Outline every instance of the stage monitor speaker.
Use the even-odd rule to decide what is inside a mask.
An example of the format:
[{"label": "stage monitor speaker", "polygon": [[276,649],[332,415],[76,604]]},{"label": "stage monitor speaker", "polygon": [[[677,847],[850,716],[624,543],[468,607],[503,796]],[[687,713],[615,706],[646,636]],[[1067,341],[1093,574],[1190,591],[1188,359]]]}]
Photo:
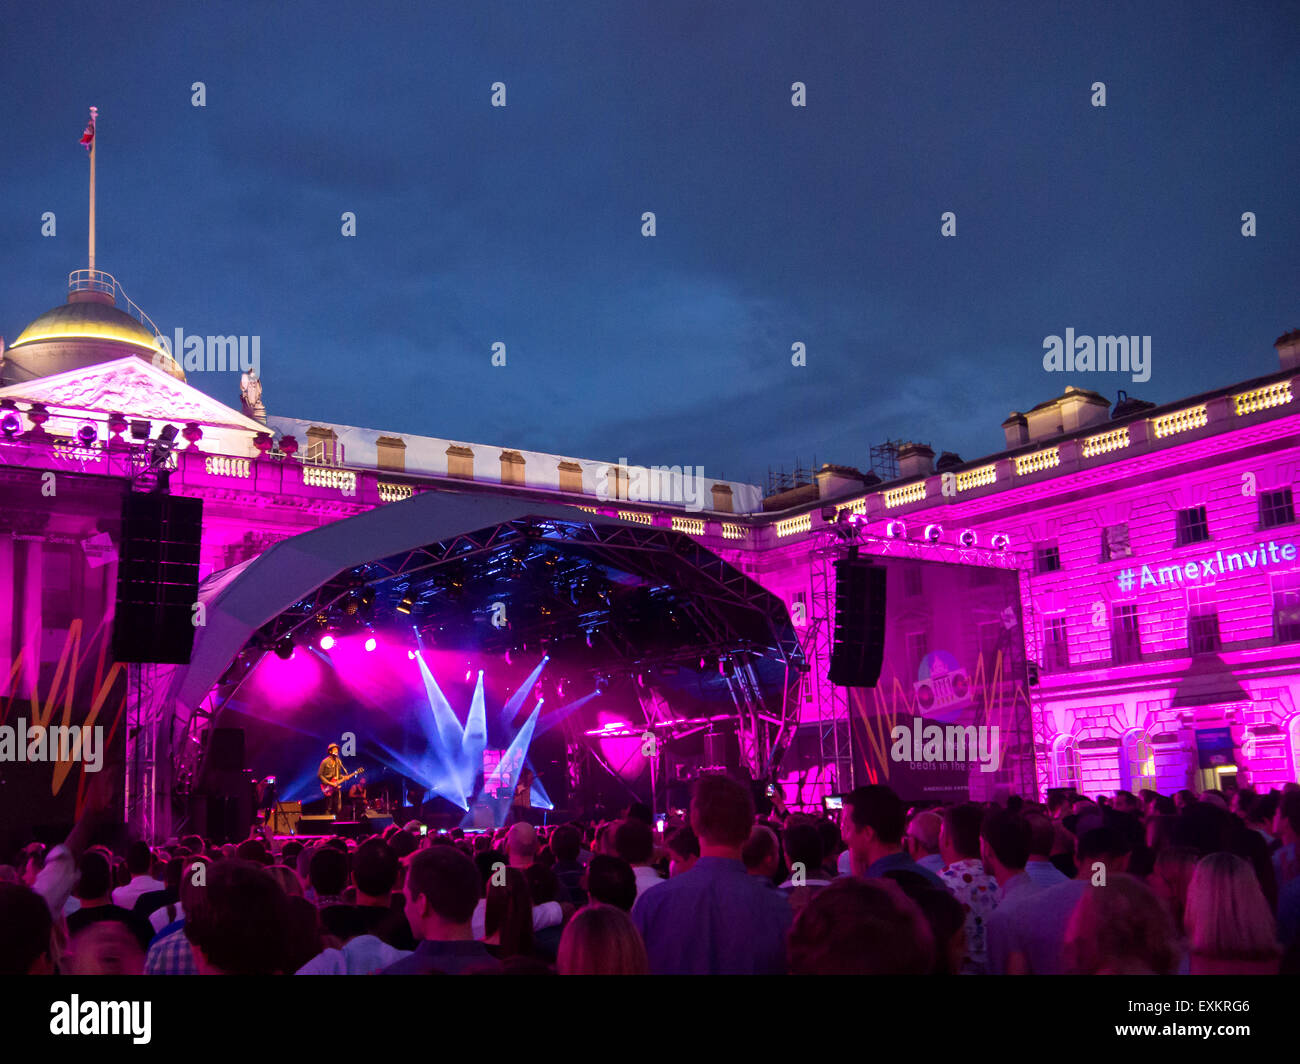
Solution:
[{"label": "stage monitor speaker", "polygon": [[886,569],[861,559],[842,559],[836,562],[835,621],[829,679],[834,686],[873,687],[878,681],[882,666],[885,638]]},{"label": "stage monitor speaker", "polygon": [[190,664],[195,629],[193,608],[197,600],[203,500],[168,495],[127,493],[124,499],[112,647],[113,658],[119,662]]},{"label": "stage monitor speaker", "polygon": [[331,815],[318,816],[314,815],[303,815],[298,820],[295,833],[299,836],[317,836],[334,834],[335,818]]}]

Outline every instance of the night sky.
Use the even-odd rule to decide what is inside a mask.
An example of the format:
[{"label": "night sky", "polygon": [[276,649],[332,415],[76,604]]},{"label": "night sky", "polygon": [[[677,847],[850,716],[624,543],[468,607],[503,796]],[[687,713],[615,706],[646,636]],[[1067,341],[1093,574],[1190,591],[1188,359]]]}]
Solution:
[{"label": "night sky", "polygon": [[[98,260],[166,333],[259,335],[268,413],[590,458],[703,466],[708,475],[762,481],[768,468],[830,461],[868,468],[870,446],[887,438],[919,439],[971,459],[1002,449],[1001,420],[1075,385],[1163,402],[1276,370],[1272,339],[1300,323],[1300,33],[1296,3],[1044,4],[575,2],[298,4],[23,4],[6,9],[0,51],[0,333],[8,337],[66,297],[66,272],[86,265],[86,153],[78,144],[90,104],[100,107]],[[1044,372],[1043,339],[1065,332],[1152,336],[1152,378]],[[194,373],[197,388],[238,407],[238,374]],[[58,236],[41,237],[42,212],[56,212]],[[342,212],[357,213],[357,237],[340,235]],[[940,236],[942,212],[956,212],[957,236]],[[791,106],[792,82],[807,84],[807,107]],[[642,212],[656,212],[657,236],[641,236]],[[1242,237],[1244,211],[1256,212],[1258,236]],[[1091,106],[1093,82],[1106,83],[1107,107]],[[206,83],[206,108],[190,105],[194,81]],[[505,82],[507,107],[490,106],[495,81]],[[490,365],[495,341],[507,344],[507,366]],[[807,344],[807,366],[791,366],[793,343]]]}]

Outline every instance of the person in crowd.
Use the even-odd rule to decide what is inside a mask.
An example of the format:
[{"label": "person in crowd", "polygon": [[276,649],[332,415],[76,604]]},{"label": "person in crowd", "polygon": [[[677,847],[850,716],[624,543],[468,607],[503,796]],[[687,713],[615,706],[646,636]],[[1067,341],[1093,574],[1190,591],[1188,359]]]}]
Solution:
[{"label": "person in crowd", "polygon": [[882,876],[869,879],[842,876],[805,904],[789,933],[790,973],[802,975],[924,975],[935,968],[936,952],[932,931],[920,907],[906,896],[900,886]]},{"label": "person in crowd", "polygon": [[692,829],[687,825],[679,828],[667,837],[666,844],[669,854],[669,874],[671,878],[690,870],[700,856],[699,840]]},{"label": "person in crowd", "polygon": [[987,921],[997,907],[1000,897],[998,881],[986,871],[980,857],[982,809],[973,803],[963,803],[947,808],[943,814],[940,835],[940,849],[945,865],[940,877],[943,883],[961,905],[966,915],[966,954],[961,967],[961,974],[984,974],[988,965],[986,930]]},{"label": "person in crowd", "polygon": [[1168,911],[1176,934],[1181,937],[1185,935],[1185,909],[1189,887],[1200,856],[1194,848],[1181,846],[1168,846],[1156,853],[1153,869],[1146,880],[1148,886]]},{"label": "person in crowd", "polygon": [[481,894],[481,878],[475,863],[451,846],[426,848],[413,855],[408,863],[405,887],[407,920],[419,944],[411,955],[384,969],[380,974],[462,974],[478,968],[496,968],[498,963],[481,941],[475,940],[471,924]]},{"label": "person in crowd", "polygon": [[1176,932],[1168,912],[1154,893],[1136,877],[1121,874],[1109,877],[1104,885],[1088,885],[1069,918],[1064,937],[1063,963],[1066,972],[1087,975],[1166,975],[1174,973],[1180,960]]},{"label": "person in crowd", "polygon": [[1075,879],[1039,891],[1018,901],[1007,942],[1007,974],[1055,975],[1064,971],[1063,951],[1066,926],[1078,902],[1091,883],[1101,884],[1126,871],[1127,863],[1126,843],[1120,834],[1104,826],[1089,830],[1079,839],[1076,852],[1077,874]]},{"label": "person in crowd", "polygon": [[935,946],[934,966],[929,974],[942,975],[959,975],[967,955],[966,940],[966,912],[953,895],[945,889],[932,887],[920,874],[909,871],[893,871],[885,874],[884,878],[897,883],[903,891],[921,910],[930,928]]},{"label": "person in crowd", "polygon": [[178,856],[168,860],[163,871],[164,890],[143,893],[136,901],[133,912],[148,919],[155,931],[179,919],[182,915],[179,902],[179,885],[184,859]]},{"label": "person in crowd", "polygon": [[1189,886],[1184,917],[1190,955],[1190,974],[1277,974],[1281,953],[1277,941],[1276,921],[1250,863],[1233,854],[1212,852],[1198,863]]},{"label": "person in crowd", "polygon": [[[355,891],[355,904],[363,930],[361,934],[371,934],[395,949],[404,952],[413,952],[416,947],[416,941],[404,912],[393,905],[400,869],[399,861],[388,844],[379,838],[371,838],[358,847],[352,862],[352,874]],[[323,921],[327,910],[322,910]]]},{"label": "person in crowd", "polygon": [[484,943],[492,956],[500,960],[520,955],[528,956],[534,953],[532,905],[528,882],[525,873],[518,868],[506,867],[502,875],[489,878],[486,894]]},{"label": "person in crowd", "polygon": [[947,888],[939,876],[921,867],[903,850],[901,842],[905,826],[905,808],[896,793],[887,786],[878,784],[859,787],[844,798],[841,814],[841,831],[850,859],[850,866],[854,875],[877,878],[889,871],[902,870],[916,871],[937,887]]},{"label": "person in crowd", "polygon": [[206,903],[207,891],[207,878],[214,865],[206,856],[200,855],[185,859],[179,885],[180,901],[177,907],[181,914],[175,922],[158,929],[145,957],[145,974],[185,975],[198,974],[192,946],[183,931],[187,915]]},{"label": "person in crowd", "polygon": [[1272,826],[1272,831],[1279,844],[1272,857],[1277,888],[1282,889],[1293,879],[1300,877],[1300,851],[1297,847],[1297,841],[1300,837],[1300,789],[1283,792],[1279,802]]},{"label": "person in crowd", "polygon": [[793,911],[796,915],[812,897],[831,882],[832,877],[827,875],[823,867],[824,853],[821,833],[815,822],[792,815],[787,820],[783,835],[783,844],[786,863],[790,871],[790,876],[778,886],[788,897]]},{"label": "person in crowd", "polygon": [[141,840],[131,843],[128,848],[126,865],[131,879],[126,885],[120,886],[112,891],[112,904],[128,910],[133,909],[136,902],[142,894],[165,889],[165,883],[152,875],[155,863],[154,856],[147,842]]},{"label": "person in crowd", "polygon": [[81,907],[66,919],[69,938],[73,937],[91,924],[106,921],[122,924],[136,939],[142,953],[147,949],[154,933],[148,921],[128,909],[112,902],[111,859],[98,847],[86,852],[81,859],[76,891]]},{"label": "person in crowd", "polygon": [[581,885],[584,866],[580,858],[582,837],[578,829],[571,825],[559,825],[551,836],[550,846],[555,858],[553,870],[559,883],[575,906],[581,907],[587,903],[587,896]]},{"label": "person in crowd", "polygon": [[925,810],[913,816],[908,824],[904,838],[904,849],[918,865],[937,875],[942,871],[945,861],[940,851],[939,837],[942,826],[942,819],[939,814],[929,810]]},{"label": "person in crowd", "polygon": [[690,823],[700,842],[701,856],[693,868],[642,894],[632,908],[632,918],[646,945],[651,971],[657,974],[780,974],[786,970],[785,938],[793,917],[787,897],[747,874],[740,852],[750,834],[755,808],[748,788],[724,776],[709,774],[695,781],[690,808]]},{"label": "person in crowd", "polygon": [[276,864],[268,867],[268,871],[289,897],[304,897],[304,890],[300,879],[293,869],[283,864]]},{"label": "person in crowd", "polygon": [[347,854],[332,846],[324,845],[313,850],[309,863],[309,899],[321,909],[334,905],[344,904],[343,894],[348,884],[349,871]]},{"label": "person in crowd", "polygon": [[309,948],[312,941],[318,941],[317,952],[297,967],[296,975],[372,975],[410,955],[411,951],[398,950],[367,931],[360,908],[350,907],[341,909],[345,916],[335,922],[334,937],[339,945],[325,947],[323,937],[320,933],[320,914],[311,903],[300,897],[288,899],[293,915],[299,923],[297,936],[301,944],[291,951],[295,956]]},{"label": "person in crowd", "polygon": [[748,873],[768,885],[776,887],[778,873],[781,867],[780,845],[775,833],[765,825],[755,824],[741,851],[741,859]]},{"label": "person in crowd", "polygon": [[637,899],[637,886],[635,874],[629,864],[620,858],[596,853],[588,863],[585,878],[585,887],[592,902],[610,905],[629,913]]},{"label": "person in crowd", "polygon": [[[1044,884],[1033,880],[1027,872],[1033,830],[1026,819],[994,808],[984,816],[980,830],[980,847],[983,867],[991,874],[999,889],[999,902],[986,921],[987,973],[1005,974],[1011,929],[1014,925],[1018,902],[1046,888]],[[1050,828],[1051,823],[1040,818]]]},{"label": "person in crowd", "polygon": [[195,965],[199,974],[262,975],[286,973],[289,969],[289,904],[283,890],[262,866],[232,858],[218,863],[207,873],[203,904],[194,911],[187,911],[183,932],[193,948]]},{"label": "person in crowd", "polygon": [[839,865],[841,851],[847,854],[842,837],[841,827],[838,818],[825,817],[816,821],[818,831],[821,836],[824,856],[823,861],[823,876],[829,880],[834,879],[837,875],[850,873],[847,863],[841,872]]},{"label": "person in crowd", "polygon": [[665,882],[652,865],[654,854],[654,830],[641,819],[628,819],[619,823],[614,832],[612,841],[614,853],[632,867],[636,883],[637,897]]},{"label": "person in crowd", "polygon": [[78,976],[101,975],[139,975],[143,973],[145,951],[136,937],[124,924],[114,921],[98,921],[88,925],[71,937],[59,967],[63,974]]},{"label": "person in crowd", "polygon": [[1030,830],[1030,840],[1028,857],[1025,867],[1025,873],[1034,883],[1041,887],[1053,886],[1067,881],[1068,877],[1053,863],[1051,858],[1059,827],[1047,816],[1038,812],[1029,812],[1024,819]]},{"label": "person in crowd", "polygon": [[595,903],[580,909],[564,929],[557,956],[556,968],[559,975],[647,975],[650,971],[646,949],[639,933],[628,914],[618,907]]},{"label": "person in crowd", "polygon": [[0,975],[49,975],[55,973],[58,955],[54,940],[54,922],[45,899],[29,886],[21,883],[0,883]]}]

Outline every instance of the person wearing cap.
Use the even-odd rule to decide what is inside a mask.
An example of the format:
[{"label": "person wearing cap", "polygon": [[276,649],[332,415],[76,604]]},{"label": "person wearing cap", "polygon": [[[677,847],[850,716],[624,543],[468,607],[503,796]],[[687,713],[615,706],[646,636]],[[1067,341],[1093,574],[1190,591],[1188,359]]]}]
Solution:
[{"label": "person wearing cap", "polygon": [[335,742],[328,745],[327,757],[321,763],[318,770],[318,778],[323,787],[329,787],[333,790],[327,793],[327,812],[337,817],[340,815],[342,806],[342,794],[340,781],[345,775],[340,755],[340,747]]}]

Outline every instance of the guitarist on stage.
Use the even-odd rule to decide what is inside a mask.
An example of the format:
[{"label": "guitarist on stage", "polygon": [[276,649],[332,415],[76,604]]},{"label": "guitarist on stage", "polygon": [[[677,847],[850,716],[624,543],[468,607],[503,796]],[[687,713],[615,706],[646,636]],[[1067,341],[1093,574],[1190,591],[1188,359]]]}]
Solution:
[{"label": "guitarist on stage", "polygon": [[327,757],[321,762],[318,772],[318,777],[326,796],[327,812],[337,818],[341,815],[342,801],[342,782],[346,777],[339,753],[341,748],[335,743],[331,743],[328,748]]}]

